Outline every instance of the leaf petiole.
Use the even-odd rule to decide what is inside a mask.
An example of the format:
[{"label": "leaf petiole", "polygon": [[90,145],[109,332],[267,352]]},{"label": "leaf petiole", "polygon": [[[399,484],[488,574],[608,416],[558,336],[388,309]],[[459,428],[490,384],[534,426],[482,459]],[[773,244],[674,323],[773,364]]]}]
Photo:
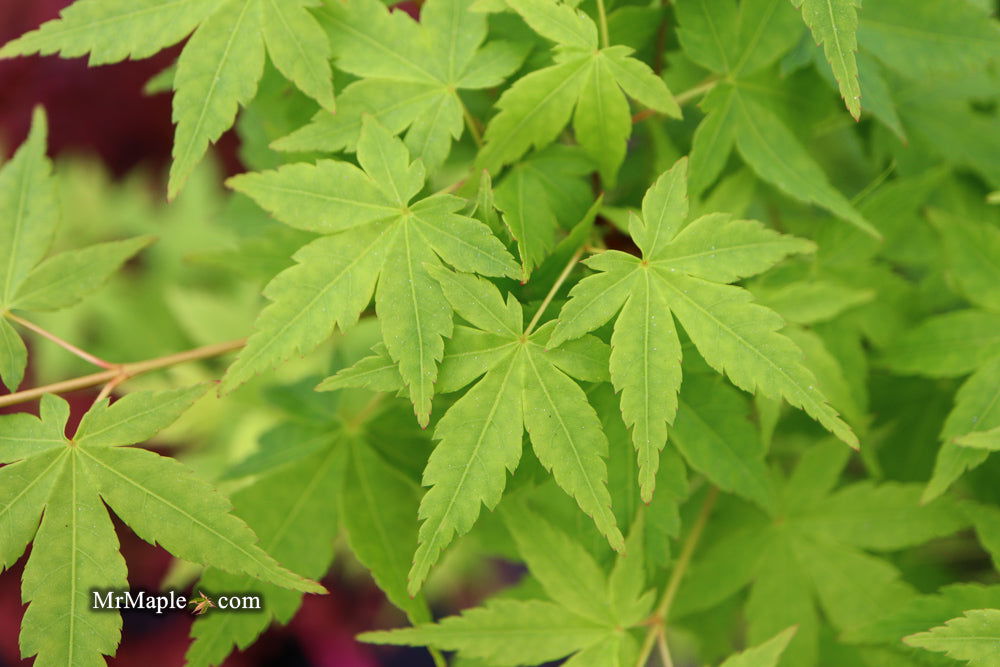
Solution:
[{"label": "leaf petiole", "polygon": [[112,369],[116,368],[116,364],[109,362],[87,352],[60,338],[54,334],[31,322],[9,312],[4,315],[9,319],[53,342],[75,355],[97,366],[107,369]]}]

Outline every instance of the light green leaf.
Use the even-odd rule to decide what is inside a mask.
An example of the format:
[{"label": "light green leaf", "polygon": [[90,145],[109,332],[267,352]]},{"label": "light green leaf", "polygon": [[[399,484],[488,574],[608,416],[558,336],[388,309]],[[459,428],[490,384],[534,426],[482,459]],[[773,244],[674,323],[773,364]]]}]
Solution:
[{"label": "light green leaf", "polygon": [[146,391],[130,393],[110,405],[107,399],[97,402],[84,416],[73,438],[78,447],[100,447],[130,445],[134,443],[146,441],[171,424],[208,390],[208,385],[203,384],[188,388],[156,392]]},{"label": "light green leaf", "polygon": [[524,425],[530,435],[534,451],[545,468],[551,471],[557,483],[575,498],[583,512],[593,519],[598,529],[608,540],[613,549],[620,551],[624,546],[624,540],[616,524],[607,487],[607,470],[604,458],[607,454],[607,442],[596,414],[578,385],[548,361],[540,349],[526,349],[522,354],[524,369]]},{"label": "light green leaf", "polygon": [[680,119],[682,114],[678,104],[662,79],[642,61],[632,57],[632,50],[623,46],[612,46],[602,51],[605,65],[614,79],[627,95],[649,108],[663,114]]},{"label": "light green leaf", "polygon": [[6,465],[0,468],[0,529],[4,536],[0,541],[0,571],[7,569],[16,563],[35,534],[51,488],[65,461],[64,451],[50,451],[26,460]]},{"label": "light green leaf", "polygon": [[11,304],[11,308],[30,310],[53,310],[68,307],[99,288],[129,259],[153,241],[153,237],[146,236],[122,241],[103,243],[54,255],[43,261],[30,272],[18,289]]},{"label": "light green leaf", "polygon": [[68,403],[63,399],[51,394],[44,394],[40,403],[40,418],[27,413],[16,413],[4,416],[2,420],[3,427],[0,431],[0,462],[9,463],[40,454],[49,450],[63,447],[66,442],[65,430],[70,411]]},{"label": "light green leaf", "polygon": [[789,255],[814,252],[816,245],[804,239],[780,234],[763,226],[759,221],[732,219],[726,214],[710,214],[695,220],[682,230],[660,255],[656,265],[715,282],[730,283],[765,271]]},{"label": "light green leaf", "polygon": [[300,249],[293,257],[297,263],[274,278],[263,291],[272,302],[258,316],[253,334],[222,380],[221,391],[230,391],[256,374],[273,366],[297,353],[311,351],[332,334],[335,326],[346,329],[356,323],[361,312],[368,304],[384,261],[384,237],[393,235],[382,225],[370,225],[357,231],[318,239]]},{"label": "light green leaf", "polygon": [[247,104],[253,98],[263,71],[265,48],[261,32],[261,9],[259,0],[229,0],[201,24],[187,43],[179,58],[174,83],[175,89],[173,119],[177,126],[174,142],[167,197],[174,198],[205,153],[209,144],[217,140],[233,123],[239,106]]},{"label": "light green leaf", "polygon": [[331,113],[335,111],[331,69],[329,64],[330,54],[330,44],[321,27],[306,7],[319,5],[315,0],[263,0],[261,22],[263,34],[269,56],[277,69],[301,90],[314,99],[325,109]]},{"label": "light green leaf", "polygon": [[1000,426],[989,430],[973,432],[959,437],[955,439],[956,444],[968,447],[996,451],[1000,451]]},{"label": "light green leaf", "polygon": [[515,161],[532,147],[541,148],[553,141],[569,121],[575,103],[586,81],[592,62],[590,57],[578,56],[547,68],[534,71],[519,79],[505,91],[496,104],[499,112],[490,122],[484,135],[485,146],[478,154],[476,166],[495,172],[504,165]]},{"label": "light green leaf", "polygon": [[681,348],[672,315],[660,286],[648,270],[639,272],[615,325],[611,341],[610,371],[612,383],[621,395],[621,412],[626,425],[631,429],[632,439],[638,453],[639,481],[642,499],[647,503],[652,499],[661,451],[667,441],[667,432],[677,412],[677,393],[681,385]]},{"label": "light green leaf", "polygon": [[554,527],[542,517],[522,503],[514,503],[509,506],[505,505],[502,514],[505,524],[516,542],[518,554],[523,558],[531,573],[540,583],[549,597],[568,610],[599,623],[612,623],[614,619],[606,578],[600,567],[590,554],[568,535]]},{"label": "light green leaf", "polygon": [[376,582],[394,604],[405,611],[413,623],[430,621],[430,615],[423,597],[416,593],[411,596],[407,591],[407,572],[411,559],[411,552],[417,541],[417,532],[413,517],[418,495],[415,485],[401,473],[391,467],[376,454],[368,444],[358,439],[348,439],[349,459],[340,490],[340,512],[351,550],[371,572]]},{"label": "light green leaf", "polygon": [[46,156],[47,123],[44,111],[38,107],[33,114],[31,131],[12,159],[0,168],[0,311],[10,307],[20,286],[29,273],[41,260],[49,248],[55,229],[58,215],[54,186],[50,176],[51,166]]},{"label": "light green leaf", "polygon": [[585,50],[595,50],[598,46],[598,37],[597,28],[593,21],[581,11],[568,4],[556,2],[555,0],[507,0],[507,4],[518,13],[533,30],[545,38],[563,46],[574,47]]},{"label": "light green leaf", "polygon": [[803,20],[810,29],[817,44],[822,44],[828,61],[839,84],[841,94],[850,113],[857,121],[860,117],[861,105],[861,91],[855,54],[857,50],[858,9],[861,5],[861,0],[792,0],[792,4],[802,11]]},{"label": "light green leaf", "polygon": [[423,474],[423,484],[430,487],[420,503],[419,516],[422,521],[418,546],[409,575],[410,595],[416,594],[439,555],[455,536],[467,533],[478,518],[481,503],[492,510],[500,500],[508,472],[514,472],[520,458],[523,427],[520,400],[522,364],[517,358],[508,358],[494,368],[448,410],[435,429],[434,438],[440,441],[432,453]]},{"label": "light green leaf", "polygon": [[488,602],[486,606],[465,611],[462,615],[445,618],[439,623],[389,631],[364,633],[358,638],[370,643],[418,646],[431,646],[444,650],[458,651],[461,655],[486,660],[490,664],[502,667],[540,664],[561,658],[588,647],[600,640],[607,628],[552,603],[536,600],[521,601],[496,599]]},{"label": "light green leaf", "polygon": [[[340,484],[343,463],[340,449],[328,447],[289,465],[269,469],[252,484],[233,494],[234,513],[246,521],[260,538],[262,548],[300,575],[319,579],[327,570],[333,555],[333,542],[339,529],[334,501]],[[244,574],[234,574],[208,567],[195,589],[210,595],[219,592],[251,590],[259,591],[266,601],[261,610],[244,610],[236,614],[205,614],[197,617],[191,628],[192,642],[185,656],[188,667],[204,667],[221,664],[235,648],[245,649],[274,621],[286,624],[298,610],[302,597],[301,592],[277,587]]]},{"label": "light green leaf", "polygon": [[[602,55],[597,57],[589,69],[587,77],[580,92],[573,120],[574,132],[580,144],[598,165],[602,180],[609,188],[615,184],[618,170],[625,158],[626,142],[632,131],[631,116],[628,103],[617,84],[608,58]],[[552,0],[533,0],[547,4]],[[566,5],[556,6],[568,9]]]},{"label": "light green leaf", "polygon": [[23,341],[18,333],[5,317],[0,317],[0,381],[12,392],[16,391],[23,380],[25,368],[27,364],[27,350]]},{"label": "light green leaf", "polygon": [[797,630],[797,626],[792,626],[762,644],[750,648],[728,658],[719,667],[776,667],[785,649]]},{"label": "light green leaf", "polygon": [[773,184],[791,197],[807,203],[815,203],[864,232],[878,239],[882,236],[851,204],[842,194],[831,186],[822,170],[791,131],[768,109],[734,88],[733,94],[737,125],[736,134],[736,145],[745,162],[763,179]]},{"label": "light green leaf", "polygon": [[700,472],[723,490],[741,495],[767,509],[774,508],[775,494],[764,460],[764,449],[749,418],[749,410],[745,399],[720,379],[693,375],[684,382],[680,397],[680,407],[671,436],[672,441],[691,467]]},{"label": "light green leaf", "polygon": [[138,59],[145,58],[181,40],[221,5],[221,0],[80,0],[62,10],[59,17],[5,45],[0,51],[0,58],[38,53],[44,55],[57,53],[66,58],[75,58],[89,53],[90,66],[118,62],[127,58]]},{"label": "light green leaf", "polygon": [[946,622],[944,626],[935,627],[925,632],[906,637],[902,640],[912,646],[936,652],[944,653],[953,659],[965,661],[970,665],[984,667],[991,667],[996,664],[996,659],[1000,646],[1000,610],[994,609],[967,610],[963,616]]},{"label": "light green leaf", "polygon": [[629,233],[642,251],[644,259],[649,260],[659,259],[667,245],[672,241],[686,221],[688,214],[687,176],[688,164],[687,158],[682,158],[670,169],[659,176],[646,192],[642,201],[642,218],[630,217]]},{"label": "light green leaf", "polygon": [[214,566],[230,572],[243,572],[288,588],[312,592],[324,592],[323,587],[288,571],[255,544],[256,537],[243,521],[228,513],[229,502],[211,486],[193,476],[192,472],[177,462],[145,450],[120,447],[79,448],[81,462],[97,480],[103,500],[143,539],[153,544],[160,544],[180,558]]},{"label": "light green leaf", "polygon": [[48,473],[56,478],[22,580],[22,596],[29,604],[21,625],[20,648],[23,657],[37,656],[36,662],[41,665],[83,665],[96,667],[105,664],[102,655],[111,656],[116,652],[121,634],[121,616],[116,613],[95,613],[92,608],[93,590],[124,589],[128,586],[125,563],[118,551],[119,543],[110,519],[98,496],[95,482],[80,455],[69,453],[61,457],[59,469]]},{"label": "light green leaf", "polygon": [[778,332],[784,323],[776,313],[751,302],[748,292],[739,288],[720,285],[698,279],[673,275],[662,282],[674,312],[704,358],[715,369],[726,374],[739,387],[752,392],[759,391],[766,396],[783,398],[793,406],[801,408],[847,444],[857,447],[857,437],[829,405],[817,387],[814,375],[801,363],[801,353],[794,344]]},{"label": "light green leaf", "polygon": [[292,227],[318,233],[329,234],[400,215],[399,207],[379,191],[369,175],[349,163],[322,159],[314,165],[298,163],[283,166],[277,170],[242,174],[227,180],[227,186],[250,197],[282,222]]}]

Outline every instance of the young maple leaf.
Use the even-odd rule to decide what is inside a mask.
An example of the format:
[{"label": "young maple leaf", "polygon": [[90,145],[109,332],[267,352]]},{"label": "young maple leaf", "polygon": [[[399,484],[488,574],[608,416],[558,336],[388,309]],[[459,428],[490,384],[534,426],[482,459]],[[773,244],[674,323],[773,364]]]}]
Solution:
[{"label": "young maple leaf", "polygon": [[[431,567],[454,537],[471,530],[483,505],[493,509],[503,494],[507,472],[513,472],[519,463],[523,434],[526,429],[536,456],[563,489],[574,498],[615,550],[622,550],[623,539],[611,509],[605,460],[609,446],[598,416],[574,378],[587,381],[607,380],[607,346],[594,336],[585,336],[557,347],[549,344],[552,322],[533,331],[524,329],[521,304],[511,297],[505,302],[496,287],[480,277],[429,267],[456,313],[476,328],[457,326],[442,362],[439,391],[455,391],[480,378],[440,419],[433,434],[439,442],[430,456],[423,475],[423,485],[431,487],[423,497],[418,514],[423,521],[409,579],[411,595],[418,592]],[[353,385],[390,390],[401,385],[382,349],[375,354],[322,383],[318,389],[329,390]]]},{"label": "young maple leaf", "polygon": [[613,185],[619,167],[624,159],[627,140],[631,133],[632,123],[626,95],[659,112],[680,118],[680,109],[663,80],[641,61],[632,57],[632,50],[624,45],[599,47],[597,26],[588,16],[566,4],[559,4],[552,0],[508,0],[508,4],[540,35],[556,43],[555,64],[530,73],[517,81],[502,95],[497,104],[501,111],[490,121],[484,136],[485,146],[477,158],[477,164],[492,171],[517,160],[531,147],[541,148],[554,140],[573,116],[574,132],[578,142],[595,161],[606,184]]},{"label": "young maple leaf", "polygon": [[347,86],[339,97],[337,114],[319,112],[308,125],[273,143],[276,149],[292,151],[325,151],[355,150],[364,114],[372,114],[394,134],[407,130],[404,140],[412,155],[421,158],[428,170],[433,171],[447,158],[453,140],[461,138],[465,108],[458,91],[496,87],[521,64],[526,50],[512,43],[494,39],[483,46],[487,33],[487,15],[468,10],[473,0],[428,0],[421,7],[419,24],[402,11],[390,11],[380,0],[352,0],[328,4],[321,17],[331,36],[337,67],[362,79]]},{"label": "young maple leaf", "polygon": [[27,349],[6,315],[13,311],[49,311],[69,307],[100,287],[129,259],[152,241],[152,236],[97,244],[44,258],[50,247],[59,219],[55,180],[51,176],[51,165],[46,156],[47,123],[44,111],[39,107],[34,113],[29,136],[10,161],[0,169],[0,380],[13,391],[21,383],[27,361]]},{"label": "young maple leaf", "polygon": [[148,57],[193,33],[180,55],[174,80],[173,119],[177,125],[167,194],[173,198],[205,154],[209,144],[232,126],[239,105],[246,105],[254,96],[263,73],[265,48],[276,68],[300,89],[332,113],[334,105],[329,41],[308,7],[320,4],[314,0],[79,0],[61,12],[60,17],[2,46],[0,58],[24,55],[57,53],[70,58],[88,54],[91,66]]},{"label": "young maple leaf", "polygon": [[421,425],[427,425],[444,338],[452,333],[451,307],[427,267],[441,266],[442,260],[460,271],[471,271],[490,276],[518,276],[518,267],[501,243],[483,223],[456,213],[465,206],[465,200],[449,195],[435,195],[412,201],[425,184],[422,162],[410,162],[404,143],[373,118],[366,115],[358,144],[360,169],[349,163],[325,160],[312,165],[295,163],[273,171],[240,175],[227,181],[231,187],[249,196],[287,225],[326,235],[301,248],[294,257],[297,263],[274,278],[264,290],[271,303],[258,317],[254,333],[222,381],[223,391],[232,389],[253,375],[299,352],[309,352],[330,336],[335,326],[345,329],[354,324],[375,293],[376,310],[388,353],[397,364]]},{"label": "young maple leaf", "polygon": [[208,596],[199,590],[198,596],[190,601],[188,605],[196,605],[192,612],[193,615],[202,615],[210,608],[217,607]]},{"label": "young maple leaf", "polygon": [[245,523],[230,513],[230,501],[175,460],[127,445],[148,439],[170,424],[207,390],[205,385],[180,390],[132,393],[110,405],[106,399],[95,404],[83,418],[73,438],[64,436],[70,407],[63,399],[47,394],[41,400],[41,418],[21,412],[0,418],[0,492],[0,567],[7,568],[17,561],[29,543],[34,542],[23,574],[22,595],[28,604],[19,638],[23,657],[36,656],[39,664],[96,664],[102,655],[114,655],[122,631],[120,614],[92,611],[92,591],[127,588],[126,569],[107,507],[147,542],[159,544],[179,558],[248,574],[283,587],[312,592],[325,592],[322,586],[288,571],[256,545],[256,537]]},{"label": "young maple leaf", "polygon": [[642,252],[641,258],[618,251],[607,251],[584,261],[598,273],[581,280],[572,290],[548,344],[555,346],[594,330],[618,314],[611,340],[610,373],[612,383],[621,394],[621,410],[638,452],[640,485],[645,501],[652,497],[659,455],[677,411],[677,393],[681,384],[681,344],[674,326],[675,315],[706,362],[744,390],[784,398],[794,406],[799,407],[848,444],[857,447],[857,438],[819,391],[813,374],[803,365],[801,350],[778,330],[785,324],[776,312],[752,302],[749,291],[726,284],[762,272],[790,254],[813,250],[811,242],[773,232],[754,220],[733,220],[726,214],[707,214],[685,226],[688,210],[685,158],[655,181],[642,200],[642,217],[632,215],[628,231]]}]

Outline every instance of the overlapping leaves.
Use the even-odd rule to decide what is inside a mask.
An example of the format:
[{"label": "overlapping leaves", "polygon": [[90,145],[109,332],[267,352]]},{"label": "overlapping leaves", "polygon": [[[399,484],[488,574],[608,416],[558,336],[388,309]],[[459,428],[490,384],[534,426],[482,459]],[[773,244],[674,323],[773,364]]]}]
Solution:
[{"label": "overlapping leaves", "polygon": [[231,514],[228,499],[176,461],[129,445],[149,439],[183,413],[207,388],[200,386],[188,389],[133,393],[110,405],[106,399],[96,403],[84,417],[72,439],[64,435],[70,407],[64,400],[48,394],[42,398],[40,418],[24,413],[0,417],[0,507],[0,563],[5,569],[17,561],[29,543],[34,543],[23,574],[22,595],[29,604],[21,627],[21,650],[24,657],[37,656],[37,664],[97,664],[102,655],[114,655],[122,629],[118,613],[95,614],[92,609],[92,591],[126,590],[126,565],[118,551],[118,541],[105,504],[143,539],[162,546],[179,558],[210,565],[300,591],[323,592],[324,588],[285,569],[256,544],[257,538],[245,523]]},{"label": "overlapping leaves", "polygon": [[642,217],[632,215],[628,231],[642,252],[641,258],[612,250],[585,260],[598,273],[583,280],[574,288],[549,342],[554,346],[598,328],[617,314],[610,361],[611,380],[621,395],[621,409],[638,451],[640,484],[645,500],[651,497],[660,453],[677,411],[677,393],[681,383],[681,344],[674,326],[675,316],[706,361],[744,390],[781,398],[802,409],[847,443],[856,446],[858,440],[819,391],[813,374],[803,365],[798,347],[778,332],[784,322],[775,312],[752,302],[748,291],[726,284],[763,271],[789,254],[812,250],[809,242],[775,233],[754,222],[711,213],[685,226],[687,215],[687,160],[683,160],[661,176],[647,192],[642,205]]},{"label": "overlapping leaves", "polygon": [[357,147],[361,169],[349,163],[323,160],[314,165],[292,164],[273,171],[240,175],[230,180],[231,187],[250,196],[287,225],[325,235],[302,248],[294,256],[296,264],[273,279],[264,290],[272,303],[262,311],[255,325],[256,332],[222,381],[227,390],[299,352],[309,352],[329,337],[336,326],[344,330],[355,323],[374,295],[386,349],[396,363],[422,425],[428,424],[438,365],[444,350],[444,338],[453,332],[450,304],[427,268],[446,262],[456,269],[490,276],[517,275],[516,264],[486,225],[458,213],[466,204],[461,198],[440,194],[414,200],[424,185],[424,167],[420,161],[411,162],[404,144],[372,117],[365,118]]},{"label": "overlapping leaves", "polygon": [[98,288],[131,257],[153,240],[149,237],[97,244],[81,249],[59,253],[45,258],[53,241],[59,218],[54,180],[51,175],[51,165],[46,156],[47,121],[43,110],[36,109],[30,134],[11,160],[0,169],[0,379],[10,390],[16,390],[23,377],[27,358],[25,345],[7,315],[12,311],[49,311],[71,306]]},{"label": "overlapping leaves", "polygon": [[532,147],[541,148],[552,142],[572,118],[575,138],[598,165],[604,183],[613,185],[626,151],[626,142],[631,133],[631,117],[626,95],[655,111],[676,117],[680,117],[680,109],[662,80],[643,62],[633,57],[631,48],[617,45],[599,44],[597,26],[588,16],[568,5],[549,0],[509,0],[508,4],[541,36],[556,43],[555,64],[532,72],[515,82],[497,102],[499,113],[490,121],[484,136],[485,146],[477,158],[477,164],[492,171],[517,160]]},{"label": "overlapping leaves", "polygon": [[401,11],[390,11],[379,0],[353,0],[348,3],[329,3],[322,17],[333,44],[333,52],[338,68],[362,78],[346,87],[339,98],[337,114],[318,112],[311,124],[274,143],[277,149],[295,151],[325,151],[355,150],[364,114],[371,114],[396,135],[406,130],[405,142],[413,158],[420,158],[427,169],[433,171],[447,158],[452,142],[462,136],[463,116],[468,113],[458,91],[496,87],[519,66],[525,54],[524,48],[498,39],[483,44],[487,33],[486,15],[469,11],[470,0],[430,0],[422,5],[419,24]]},{"label": "overlapping leaves", "polygon": [[90,65],[114,63],[129,58],[146,58],[192,34],[179,57],[174,81],[173,121],[177,124],[168,190],[172,198],[179,191],[212,142],[232,126],[239,106],[251,102],[263,72],[265,49],[274,65],[297,86],[330,111],[335,109],[329,57],[331,45],[308,8],[320,3],[310,0],[79,0],[61,12],[60,18],[52,20],[0,48],[0,57],[58,53],[66,58],[89,54]]}]

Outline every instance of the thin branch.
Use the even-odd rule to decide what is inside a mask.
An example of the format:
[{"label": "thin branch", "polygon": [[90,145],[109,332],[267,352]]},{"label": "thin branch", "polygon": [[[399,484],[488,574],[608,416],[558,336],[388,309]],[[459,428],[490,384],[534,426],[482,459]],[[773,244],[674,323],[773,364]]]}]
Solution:
[{"label": "thin branch", "polygon": [[573,255],[549,291],[524,332],[525,337],[529,336],[558,291],[566,280],[572,270],[582,257],[585,248],[581,247]]},{"label": "thin branch", "polygon": [[118,365],[105,371],[10,394],[5,396],[0,396],[0,407],[22,403],[38,398],[47,393],[62,393],[104,384],[121,377],[120,382],[143,373],[164,368],[186,362],[215,357],[245,346],[246,338],[201,347],[183,352],[138,362]]},{"label": "thin branch", "polygon": [[644,667],[647,661],[659,634],[664,633],[667,619],[676,594],[700,539],[718,496],[718,489],[713,486],[709,490],[682,548],[661,599],[651,617],[650,627],[646,636],[635,667]]},{"label": "thin branch", "polygon": [[673,661],[666,641],[665,632],[661,631],[657,633],[657,648],[663,667],[673,667]]},{"label": "thin branch", "polygon": [[107,369],[114,369],[116,365],[91,354],[60,338],[54,334],[31,322],[12,313],[8,312],[5,317],[34,332],[64,348],[73,354],[99,367]]}]

